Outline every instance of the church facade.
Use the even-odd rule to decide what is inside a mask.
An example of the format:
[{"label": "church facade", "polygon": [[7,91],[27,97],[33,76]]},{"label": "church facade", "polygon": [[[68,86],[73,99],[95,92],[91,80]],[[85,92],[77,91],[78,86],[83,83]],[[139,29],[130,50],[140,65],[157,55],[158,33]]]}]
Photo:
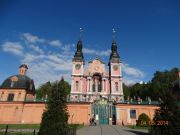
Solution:
[{"label": "church facade", "polygon": [[117,45],[114,39],[112,42],[111,49],[111,53],[109,58],[108,69],[106,69],[106,63],[99,58],[97,57],[93,60],[89,61],[88,64],[87,68],[85,68],[85,62],[83,52],[83,44],[81,39],[80,39],[77,44],[77,49],[74,55],[72,62],[72,73],[71,78],[72,76],[71,91],[71,101],[88,101],[92,102],[101,98],[102,97],[107,99],[108,100],[112,100],[118,102],[123,102],[124,98],[123,97],[122,76],[121,64],[120,57],[117,50]]}]

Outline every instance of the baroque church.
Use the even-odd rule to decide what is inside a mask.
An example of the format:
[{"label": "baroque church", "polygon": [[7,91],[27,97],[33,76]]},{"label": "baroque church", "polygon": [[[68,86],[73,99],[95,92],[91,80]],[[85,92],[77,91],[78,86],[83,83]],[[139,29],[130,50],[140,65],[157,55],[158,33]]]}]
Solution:
[{"label": "baroque church", "polygon": [[[114,36],[112,41],[111,50],[108,63],[106,63],[97,57],[93,60],[90,60],[85,69],[85,61],[83,53],[83,45],[81,35],[77,45],[77,49],[72,60],[72,71],[71,78],[72,76],[70,99],[67,103],[67,107],[69,115],[68,123],[73,124],[82,124],[88,125],[90,117],[94,117],[97,123],[101,125],[114,124],[121,125],[122,123],[126,125],[135,125],[139,115],[143,113],[147,114],[152,121],[154,114],[155,110],[159,108],[156,103],[152,102],[133,102],[125,100],[124,99],[122,83],[122,77],[121,62]],[[28,70],[28,66],[24,64],[19,67],[19,73],[15,75],[8,77],[0,86],[0,124],[39,124],[41,121],[42,115],[46,107],[47,100],[40,100],[36,98],[36,92],[34,82],[31,78],[26,75],[26,73]],[[178,79],[174,84],[175,85],[180,84]]]},{"label": "baroque church", "polygon": [[97,56],[95,59],[88,62],[88,66],[89,67],[85,68],[85,62],[83,52],[83,46],[82,39],[80,38],[77,44],[76,49],[77,49],[72,60],[72,73],[71,78],[72,76],[71,93],[71,101],[88,101],[92,102],[101,98],[105,98],[105,99],[114,101],[119,102],[123,102],[124,98],[123,97],[122,74],[121,63],[120,57],[117,49],[117,45],[115,41],[115,38],[113,37],[111,48],[111,53],[109,57],[108,69],[104,68],[106,67],[106,63],[99,58]]}]

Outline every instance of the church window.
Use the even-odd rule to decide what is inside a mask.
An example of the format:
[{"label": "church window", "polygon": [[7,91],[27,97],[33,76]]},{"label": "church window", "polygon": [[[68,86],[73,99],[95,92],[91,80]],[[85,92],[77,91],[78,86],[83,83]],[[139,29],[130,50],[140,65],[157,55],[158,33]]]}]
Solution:
[{"label": "church window", "polygon": [[132,119],[136,119],[136,110],[130,110],[130,118]]},{"label": "church window", "polygon": [[76,81],[76,91],[78,91],[78,86],[79,88],[78,84],[79,86],[78,81]]},{"label": "church window", "polygon": [[12,93],[8,94],[7,102],[8,100],[9,102],[14,100],[14,95],[15,94]]},{"label": "church window", "polygon": [[118,82],[115,82],[115,90],[118,91]]}]

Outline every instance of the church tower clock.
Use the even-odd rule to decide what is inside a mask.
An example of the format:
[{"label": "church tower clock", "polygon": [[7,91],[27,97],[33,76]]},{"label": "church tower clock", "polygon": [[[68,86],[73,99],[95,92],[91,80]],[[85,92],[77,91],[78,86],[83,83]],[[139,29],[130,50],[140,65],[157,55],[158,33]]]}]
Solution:
[{"label": "church tower clock", "polygon": [[113,28],[113,39],[111,47],[111,52],[109,62],[109,72],[110,88],[110,95],[112,99],[116,101],[120,101],[120,102],[124,100],[123,98],[123,94],[122,77],[121,64],[120,57],[117,50],[117,45],[115,41],[115,31]]}]

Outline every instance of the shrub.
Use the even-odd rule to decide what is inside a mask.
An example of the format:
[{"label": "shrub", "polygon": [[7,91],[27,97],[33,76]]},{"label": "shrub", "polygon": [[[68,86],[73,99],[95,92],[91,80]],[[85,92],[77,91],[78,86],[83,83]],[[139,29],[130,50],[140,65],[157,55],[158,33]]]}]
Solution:
[{"label": "shrub", "polygon": [[143,113],[139,115],[137,123],[137,126],[144,126],[142,127],[146,126],[150,126],[150,120],[149,116],[144,113]]}]

